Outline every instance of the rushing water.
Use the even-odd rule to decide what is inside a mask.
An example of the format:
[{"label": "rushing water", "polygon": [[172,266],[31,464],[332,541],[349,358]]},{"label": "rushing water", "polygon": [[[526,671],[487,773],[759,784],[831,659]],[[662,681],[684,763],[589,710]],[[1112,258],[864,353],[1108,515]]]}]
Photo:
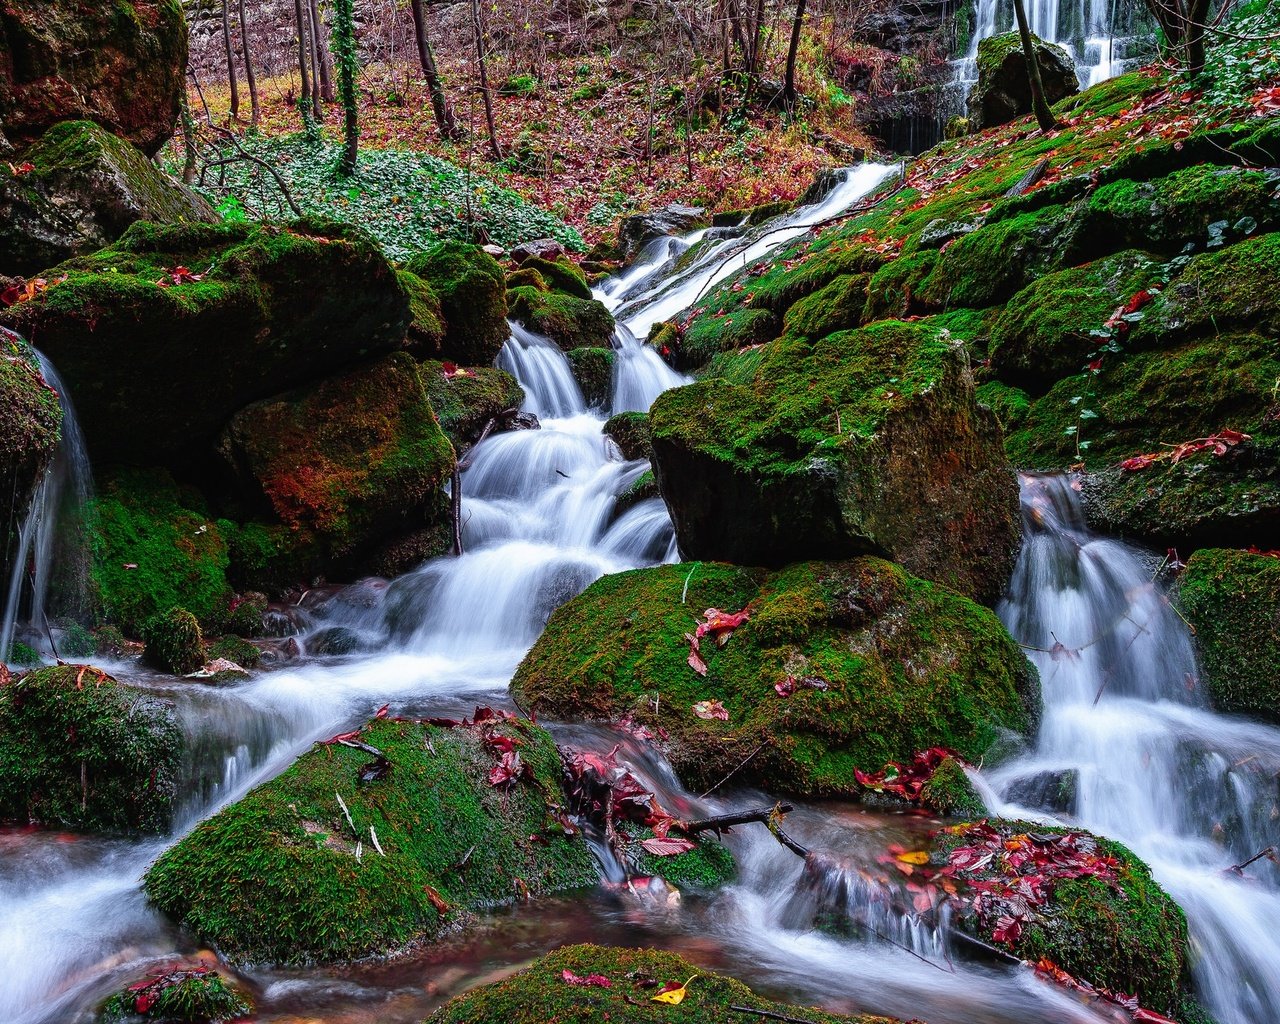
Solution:
[{"label": "rushing water", "polygon": [[[431,561],[403,577],[307,594],[290,614],[304,659],[225,689],[145,673],[132,662],[109,667],[124,679],[174,699],[190,744],[185,795],[171,836],[138,842],[26,830],[0,831],[0,1021],[27,1024],[90,1020],[97,1001],[153,964],[197,952],[190,939],[148,908],[138,884],[148,862],[197,822],[280,770],[316,739],[357,724],[387,701],[395,713],[456,714],[479,700],[501,703],[512,671],[554,609],[602,574],[676,558],[672,529],[662,501],[650,498],[619,514],[618,499],[648,466],[624,460],[603,433],[604,410],[588,410],[564,356],[546,340],[516,325],[498,362],[520,378],[540,427],[492,436],[477,446],[461,476],[464,555]],[[1070,490],[1056,481],[1032,481],[1027,490],[1028,538],[1004,615],[1015,636],[1048,652],[1058,640],[1076,656],[1038,654],[1048,708],[1037,747],[979,781],[1000,811],[1044,815],[1013,800],[1045,772],[1077,771],[1080,821],[1133,844],[1187,909],[1200,950],[1196,978],[1222,1024],[1280,1020],[1275,972],[1280,952],[1265,930],[1277,911],[1272,867],[1249,870],[1250,880],[1222,876],[1221,868],[1245,859],[1269,829],[1280,732],[1208,713],[1186,682],[1196,671],[1188,638],[1150,583],[1151,569],[1139,554],[1084,532]],[[936,820],[831,804],[797,809],[787,827],[814,855],[802,861],[759,826],[742,826],[727,838],[741,866],[738,882],[711,896],[679,899],[659,886],[630,895],[607,885],[618,869],[602,851],[602,886],[597,892],[499,912],[477,933],[392,962],[316,970],[255,969],[239,976],[259,1001],[258,1020],[396,1024],[419,1020],[446,999],[570,940],[653,945],[674,950],[783,999],[950,1024],[1106,1024],[1128,1016],[1083,1002],[1025,969],[967,961],[942,923],[923,916],[877,866],[891,842],[917,848]],[[752,233],[735,229],[653,241],[635,266],[599,289],[618,318],[613,409],[645,409],[660,392],[685,381],[642,342],[652,324],[690,306],[710,285],[860,198],[888,175],[888,167],[852,171],[819,203]],[[766,795],[739,792],[700,799],[682,790],[666,762],[634,738],[601,726],[560,726],[556,739],[618,754],[677,814],[702,815],[769,802]],[[313,657],[339,632],[347,655]]]}]

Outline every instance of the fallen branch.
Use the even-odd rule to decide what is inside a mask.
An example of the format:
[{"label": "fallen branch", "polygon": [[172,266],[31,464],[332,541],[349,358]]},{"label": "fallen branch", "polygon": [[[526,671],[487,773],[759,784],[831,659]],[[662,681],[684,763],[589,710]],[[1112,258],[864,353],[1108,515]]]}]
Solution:
[{"label": "fallen branch", "polygon": [[731,1004],[728,1008],[734,1012],[753,1014],[760,1016],[758,1017],[787,1022],[790,1024],[812,1024],[812,1022],[801,1019],[788,1016],[772,1011],[747,1007]]},{"label": "fallen branch", "polygon": [[731,813],[679,823],[679,829],[690,834],[705,831],[721,831],[737,825],[756,822],[767,823],[773,815],[790,813],[794,807],[790,804],[780,803],[770,807],[760,808]]},{"label": "fallen branch", "polygon": [[782,828],[779,816],[772,816],[765,822],[770,831],[780,843],[796,855],[806,859],[809,857],[810,851],[790,837]]},{"label": "fallen branch", "polygon": [[499,417],[491,417],[477,439],[467,450],[466,457],[458,462],[457,467],[460,472],[470,468],[476,449],[487,439],[497,424]]},{"label": "fallen branch", "polygon": [[451,484],[451,513],[453,532],[453,551],[455,556],[461,556],[463,552],[461,532],[462,528],[461,519],[461,478],[459,469],[455,464]]},{"label": "fallen branch", "polygon": [[699,796],[704,799],[725,783],[745,767],[766,745],[763,741],[741,762],[726,775]]},{"label": "fallen branch", "polygon": [[1016,183],[1005,193],[1005,198],[1010,198],[1022,195],[1028,191],[1044,177],[1048,170],[1050,161],[1046,158],[1041,160],[1034,166]]},{"label": "fallen branch", "polygon": [[1273,863],[1277,863],[1276,847],[1270,845],[1242,863],[1235,865],[1227,870],[1238,875],[1243,875],[1243,869],[1257,861],[1264,858],[1271,860]]}]

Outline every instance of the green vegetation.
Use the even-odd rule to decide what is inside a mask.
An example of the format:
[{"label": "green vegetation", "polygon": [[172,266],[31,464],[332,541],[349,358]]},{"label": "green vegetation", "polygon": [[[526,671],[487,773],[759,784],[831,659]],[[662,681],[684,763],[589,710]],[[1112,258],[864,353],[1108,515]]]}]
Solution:
[{"label": "green vegetation", "polygon": [[986,812],[986,807],[961,764],[955,758],[947,757],[939,765],[921,791],[920,800],[922,805],[939,814],[951,817],[974,818],[983,816]]},{"label": "green vegetation", "polygon": [[614,328],[613,318],[604,305],[595,299],[585,299],[565,291],[541,291],[532,286],[525,285],[512,288],[507,294],[511,317],[528,329],[551,339],[565,352],[580,348],[608,348]]},{"label": "green vegetation", "polygon": [[[44,380],[30,349],[8,335],[0,334],[0,493],[13,496],[15,509],[24,505],[42,470],[56,450],[61,435],[62,415],[57,396]],[[0,523],[0,553],[7,552],[17,532],[7,515]]]},{"label": "green vegetation", "polygon": [[524,392],[514,377],[505,371],[492,367],[477,367],[466,375],[446,376],[442,362],[427,361],[421,364],[420,370],[430,403],[441,426],[457,450],[476,439],[490,420],[507,410],[518,409],[524,401]]},{"label": "green vegetation", "polygon": [[624,412],[612,416],[604,425],[604,433],[616,443],[624,458],[630,460],[651,457],[648,418],[648,414],[640,412]]},{"label": "green vegetation", "polygon": [[[495,259],[476,246],[462,242],[449,240],[435,243],[413,256],[404,268],[427,283],[438,300],[446,328],[439,349],[439,357],[453,360],[462,365],[490,365],[508,336],[504,274]],[[419,296],[420,311],[423,298]]]},{"label": "green vegetation", "polygon": [[614,353],[611,348],[594,347],[573,349],[568,354],[572,371],[587,404],[595,408],[604,408],[608,405],[612,392]]},{"label": "green vegetation", "polygon": [[[140,1020],[158,1022],[162,1024],[223,1024],[246,1016],[252,1012],[251,1003],[216,972],[200,968],[190,971],[178,970],[156,979],[152,984],[141,987],[134,986],[114,994],[103,1004],[98,1017],[99,1024],[133,1024]],[[147,1008],[139,1013],[140,997]]]},{"label": "green vegetation", "polygon": [[204,642],[199,623],[194,615],[185,609],[175,607],[164,613],[156,616],[146,623],[143,629],[143,639],[146,645],[145,656],[150,663],[166,672],[177,675],[186,675],[198,670],[205,663]]}]

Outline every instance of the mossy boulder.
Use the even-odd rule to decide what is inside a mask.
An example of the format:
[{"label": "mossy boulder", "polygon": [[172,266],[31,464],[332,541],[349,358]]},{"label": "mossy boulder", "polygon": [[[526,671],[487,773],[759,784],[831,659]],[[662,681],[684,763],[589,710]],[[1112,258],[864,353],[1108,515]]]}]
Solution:
[{"label": "mossy boulder", "polygon": [[571,368],[576,381],[588,406],[599,409],[608,408],[612,394],[614,354],[612,348],[576,348],[568,353]]},{"label": "mossy boulder", "polygon": [[[886,561],[864,558],[845,563],[801,563],[775,573],[707,562],[660,566],[603,577],[552,615],[543,634],[516,671],[511,687],[524,705],[541,716],[568,719],[615,719],[627,715],[669,735],[671,760],[691,789],[707,786],[742,766],[737,780],[808,797],[858,793],[853,769],[874,770],[890,760],[907,761],[917,750],[944,745],[976,761],[1003,730],[1027,730],[1038,706],[1034,671],[992,612],[940,586],[916,578]],[[689,665],[689,635],[706,607],[735,612],[748,607],[751,617],[720,647],[705,638],[700,648],[709,671],[701,676]],[[698,718],[693,705],[710,700],[722,701],[728,720]],[[785,698],[774,688],[788,677],[814,680]]]},{"label": "mossy boulder", "polygon": [[921,805],[939,814],[951,817],[973,818],[986,814],[986,807],[961,763],[952,757],[946,757],[938,766],[929,780],[922,788],[920,796]]},{"label": "mossy boulder", "polygon": [[231,554],[225,524],[212,518],[202,496],[192,488],[180,486],[164,471],[119,471],[99,479],[99,491],[84,510],[91,554],[90,581],[98,613],[136,637],[150,619],[175,607],[187,607],[208,629],[219,630],[229,611],[233,594],[227,576]]},{"label": "mossy boulder", "polygon": [[97,1016],[98,1024],[222,1024],[244,1018],[252,1013],[252,1003],[243,992],[225,980],[220,973],[201,963],[190,965],[178,965],[159,974],[154,973],[111,995],[102,1005]]},{"label": "mossy boulder", "polygon": [[[424,1024],[489,1024],[498,1020],[510,1024],[592,1024],[604,1020],[637,1024],[668,1022],[676,1015],[671,1006],[651,1001],[657,984],[683,984],[696,975],[678,1009],[679,1020],[694,1024],[741,1024],[752,1017],[736,1007],[744,1007],[787,1020],[820,1024],[894,1024],[889,1019],[865,1016],[850,1017],[778,1003],[757,995],[739,981],[703,969],[672,953],[653,949],[632,949],[579,945],[559,948],[508,979],[464,993],[436,1011]],[[566,974],[583,978],[596,974],[611,980],[611,987],[576,986],[566,983]]]},{"label": "mossy boulder", "polygon": [[604,425],[603,431],[618,447],[625,460],[650,459],[651,453],[648,419],[648,414],[641,412],[624,412],[612,416]]},{"label": "mossy boulder", "polygon": [[447,331],[440,300],[427,281],[406,270],[398,269],[395,274],[409,302],[410,319],[407,330],[411,350],[415,355],[428,356],[441,352]]},{"label": "mossy boulder", "polygon": [[[589,886],[598,878],[595,863],[580,833],[568,834],[552,814],[560,802],[561,759],[548,733],[525,722],[485,723],[489,728],[449,728],[404,721],[374,720],[359,738],[382,752],[391,768],[366,783],[358,780],[371,755],[346,746],[315,747],[281,775],[203,823],[159,858],[145,876],[145,893],[161,909],[237,962],[337,962],[390,952],[465,924],[478,911],[522,898]],[[528,772],[509,784],[491,785],[490,776],[502,756],[485,737],[508,737]],[[334,794],[341,795],[350,813],[350,824]]]},{"label": "mossy boulder", "polygon": [[186,675],[197,671],[205,662],[204,638],[198,621],[192,613],[182,608],[174,608],[154,617],[144,626],[143,635],[145,646],[144,656],[149,663],[166,672],[177,675]]},{"label": "mossy boulder", "polygon": [[73,0],[7,0],[0,24],[0,120],[10,141],[18,145],[33,141],[56,122],[85,118],[96,122],[153,156],[172,135],[178,116],[188,52],[188,30],[179,0],[117,0],[109,4],[87,4]]},{"label": "mossy boulder", "polygon": [[0,330],[0,494],[8,495],[15,513],[0,520],[0,564],[7,567],[10,548],[17,535],[16,528],[42,473],[56,452],[61,436],[62,414],[57,394],[44,379],[38,363],[28,347],[14,336]]},{"label": "mossy boulder", "polygon": [[1262,717],[1274,722],[1280,721],[1280,557],[1230,549],[1203,549],[1190,556],[1176,592],[1183,614],[1195,630],[1204,682],[1216,709]]},{"label": "mossy boulder", "polygon": [[205,200],[158,169],[139,149],[89,121],[58,123],[16,158],[34,169],[18,176],[0,172],[0,273],[30,276],[67,259],[102,247],[116,240],[132,223],[141,220],[168,222],[217,222],[218,216]]},{"label": "mossy boulder", "polygon": [[170,703],[123,687],[98,669],[81,665],[62,665],[33,671],[0,690],[0,818],[24,824],[30,822],[91,832],[161,832],[168,828],[176,794],[184,741]]},{"label": "mossy boulder", "polygon": [[463,374],[445,375],[443,363],[429,360],[421,364],[420,371],[432,407],[440,425],[458,451],[477,439],[490,420],[522,405],[525,398],[523,389],[510,373],[494,367],[477,367]]},{"label": "mossy boulder", "polygon": [[741,384],[712,378],[662,394],[650,414],[655,472],[684,556],[775,566],[802,559],[878,554],[902,563],[909,571],[990,603],[1004,590],[1020,538],[1016,482],[1002,451],[1000,430],[992,413],[978,404],[963,345],[928,325],[886,321],[819,339],[785,337],[757,352],[754,373]]},{"label": "mossy boulder", "polygon": [[448,514],[441,486],[453,471],[456,455],[435,417],[416,363],[407,353],[398,353],[302,389],[246,407],[233,417],[218,446],[246,498],[292,532],[312,572],[331,571],[338,565],[348,565],[386,538],[441,521]]},{"label": "mossy boulder", "polygon": [[454,240],[447,240],[409,259],[404,269],[426,282],[438,299],[445,326],[444,334],[437,349],[423,351],[423,355],[450,360],[462,365],[478,366],[491,364],[509,336],[504,275],[496,260],[477,246]]},{"label": "mossy boulder", "polygon": [[651,336],[650,344],[660,351],[667,348],[675,365],[681,369],[692,370],[705,366],[718,354],[737,350],[769,342],[781,332],[781,321],[775,313],[767,309],[739,308],[730,313],[698,317],[684,330]]},{"label": "mossy boulder", "polygon": [[[1115,859],[1113,881],[1093,875],[1052,880],[1045,885],[1046,898],[1040,906],[1031,906],[1017,939],[1003,944],[1015,957],[1034,963],[1045,957],[1069,973],[1093,985],[1136,996],[1144,1008],[1167,1014],[1178,1010],[1188,979],[1190,954],[1186,920],[1180,908],[1152,877],[1147,865],[1121,844],[1085,833],[1033,823],[995,819],[987,823],[1004,839],[1004,851],[1013,851],[1069,833],[1079,836],[1080,846],[1097,856]],[[1003,853],[978,870],[957,872],[955,880],[962,890],[972,881],[1012,884],[1020,874],[1034,873],[1033,860],[1022,870],[1007,869],[1007,856]],[[952,925],[990,944],[1001,945],[993,938],[994,918],[974,914],[971,903],[952,916]],[[934,855],[944,860],[952,850],[970,844],[982,823],[944,830],[935,837]]]},{"label": "mossy boulder", "polygon": [[146,466],[167,461],[187,469],[192,454],[204,451],[234,412],[249,403],[324,376],[371,354],[399,349],[404,343],[409,306],[392,270],[375,245],[353,228],[309,222],[288,225],[212,224],[163,225],[138,221],[110,248],[65,262],[46,274],[52,285],[36,297],[0,313],[0,322],[21,331],[57,366],[71,393],[94,458]]},{"label": "mossy boulder", "polygon": [[550,339],[566,352],[579,348],[608,348],[610,344],[614,328],[613,317],[602,303],[592,298],[584,298],[562,291],[542,291],[527,285],[514,288],[508,294],[511,319],[519,322],[527,329]]},{"label": "mossy boulder", "polygon": [[[979,77],[968,98],[969,119],[977,126],[990,128],[1002,125],[1032,111],[1032,98],[1026,56],[1018,32],[1011,32],[980,40],[977,59]],[[1032,40],[1047,102],[1051,105],[1079,91],[1079,81],[1072,58],[1064,48],[1032,35]]]},{"label": "mossy boulder", "polygon": [[563,292],[584,299],[593,298],[591,289],[584,274],[568,260],[552,260],[534,256],[527,259],[521,264],[520,271],[538,275],[545,283],[548,289]]},{"label": "mossy boulder", "polygon": [[1015,431],[1024,423],[1031,406],[1030,396],[1020,389],[1010,387],[997,381],[989,381],[977,387],[975,393],[979,402],[992,410],[1006,435]]}]

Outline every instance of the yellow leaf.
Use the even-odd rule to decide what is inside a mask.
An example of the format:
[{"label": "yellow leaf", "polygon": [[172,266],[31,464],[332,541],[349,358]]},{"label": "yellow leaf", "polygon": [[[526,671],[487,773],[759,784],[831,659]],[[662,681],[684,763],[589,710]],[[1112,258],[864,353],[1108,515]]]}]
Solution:
[{"label": "yellow leaf", "polygon": [[904,863],[914,865],[923,865],[928,863],[930,854],[926,851],[912,851],[899,854],[896,857],[897,860]]},{"label": "yellow leaf", "polygon": [[695,975],[678,988],[659,993],[651,998],[652,1001],[676,1005],[680,1004],[686,996],[688,985],[699,976]]}]

